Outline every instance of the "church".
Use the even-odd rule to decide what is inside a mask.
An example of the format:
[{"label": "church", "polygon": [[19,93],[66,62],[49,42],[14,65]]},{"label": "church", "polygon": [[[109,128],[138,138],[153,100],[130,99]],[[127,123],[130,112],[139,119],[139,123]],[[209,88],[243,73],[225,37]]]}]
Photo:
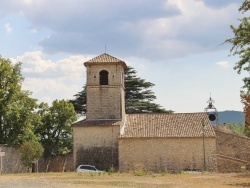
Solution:
[{"label": "church", "polygon": [[[250,139],[231,133],[213,126],[205,112],[192,113],[154,114],[125,114],[124,72],[127,67],[125,62],[106,53],[104,53],[84,63],[87,72],[86,95],[87,99],[86,108],[86,119],[77,122],[72,125],[73,131],[73,149],[74,163],[75,167],[81,164],[91,164],[102,170],[107,170],[113,167],[121,172],[135,170],[142,170],[156,172],[180,172],[184,170],[201,171],[220,171],[227,172],[240,171],[247,168],[250,163]],[[240,147],[236,152],[235,146]]]}]

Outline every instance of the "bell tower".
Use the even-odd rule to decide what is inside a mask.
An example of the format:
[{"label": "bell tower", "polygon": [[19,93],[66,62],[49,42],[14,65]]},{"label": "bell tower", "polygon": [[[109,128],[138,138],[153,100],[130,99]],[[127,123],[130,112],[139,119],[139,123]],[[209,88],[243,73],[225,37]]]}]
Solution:
[{"label": "bell tower", "polygon": [[125,108],[124,75],[124,71],[127,67],[124,61],[122,61],[106,53],[104,53],[84,63],[87,70],[87,77],[86,90],[87,102],[86,120],[122,120],[125,115]]}]

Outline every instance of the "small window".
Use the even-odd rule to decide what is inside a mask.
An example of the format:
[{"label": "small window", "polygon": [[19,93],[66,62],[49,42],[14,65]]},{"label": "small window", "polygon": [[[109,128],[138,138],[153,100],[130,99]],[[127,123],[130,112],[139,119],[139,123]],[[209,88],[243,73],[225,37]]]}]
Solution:
[{"label": "small window", "polygon": [[89,170],[97,171],[96,170],[94,167],[89,167]]},{"label": "small window", "polygon": [[101,72],[100,70],[99,77],[100,81],[100,85],[108,85],[109,84],[108,81],[108,73],[109,75],[108,71],[104,70],[102,70]]},{"label": "small window", "polygon": [[85,166],[80,166],[80,169],[87,169],[87,167]]}]

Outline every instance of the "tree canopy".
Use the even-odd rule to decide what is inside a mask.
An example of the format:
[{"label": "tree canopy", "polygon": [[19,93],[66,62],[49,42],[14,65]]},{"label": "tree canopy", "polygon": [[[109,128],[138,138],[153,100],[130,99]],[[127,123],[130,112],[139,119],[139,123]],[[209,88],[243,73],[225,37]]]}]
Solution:
[{"label": "tree canopy", "polygon": [[21,155],[21,160],[24,166],[28,167],[28,169],[32,167],[32,163],[39,159],[41,156],[44,150],[44,149],[40,143],[39,142],[29,141],[21,145],[20,150],[19,148]]},{"label": "tree canopy", "polygon": [[[238,26],[234,26],[232,25],[230,26],[234,34],[234,37],[226,40],[225,42],[233,44],[230,50],[233,55],[235,55],[239,56],[239,60],[240,61],[236,62],[234,69],[240,74],[243,71],[250,73],[250,21],[250,17],[246,16],[244,17],[239,19],[239,23],[240,22]],[[250,76],[243,78],[244,83],[243,88],[247,90],[245,91],[241,91],[241,96],[242,102],[244,106],[245,120],[245,127],[244,131],[243,131],[245,135],[250,136]],[[239,11],[243,14],[249,11],[250,9],[250,0],[244,0],[242,4],[239,8]]]},{"label": "tree canopy", "polygon": [[35,140],[36,138],[33,132],[34,125],[38,117],[37,116],[35,110],[36,106],[36,100],[29,97],[30,93],[29,91],[25,91],[21,89],[22,83],[24,79],[21,74],[21,62],[14,64],[8,59],[5,59],[0,56],[0,144],[21,144],[26,141]]},{"label": "tree canopy", "polygon": [[168,111],[163,108],[158,104],[154,103],[154,101],[156,97],[154,93],[151,89],[154,85],[153,83],[145,81],[146,80],[142,79],[136,75],[137,73],[135,69],[129,66],[128,67],[125,71],[125,109],[127,114],[142,113],[170,113],[173,111]]},{"label": "tree canopy", "polygon": [[77,120],[77,115],[72,104],[64,100],[55,100],[50,107],[45,103],[40,104],[38,113],[41,118],[41,122],[36,126],[35,131],[36,134],[39,135],[42,144],[44,148],[44,158],[48,158],[54,155],[63,154],[67,153],[72,151],[72,131],[71,124]]},{"label": "tree canopy", "polygon": [[[231,50],[230,50],[233,55],[237,55],[241,58],[240,59],[236,64],[234,68],[240,74],[242,70],[245,71],[250,72],[250,22],[250,17],[244,17],[240,19],[239,18],[240,23],[237,27],[232,25],[230,26],[234,34],[234,37],[226,40],[225,42],[233,44],[232,45]],[[241,6],[240,5],[239,11],[242,13],[249,11],[250,7],[250,0],[245,0]],[[247,77],[243,79],[244,84],[243,87],[244,88],[248,90],[246,91],[250,91],[250,77]]]},{"label": "tree canopy", "polygon": [[[129,66],[128,67],[125,72],[125,110],[127,114],[140,113],[172,113],[172,111],[170,110],[166,110],[163,108],[158,104],[154,103],[154,101],[156,97],[154,93],[151,89],[154,85],[153,83],[145,81],[145,80],[140,78],[135,74],[137,73],[135,69]],[[85,115],[86,111],[86,86],[87,85],[83,86],[83,90],[74,95],[75,99],[69,100],[74,106],[75,111],[80,115]]]}]

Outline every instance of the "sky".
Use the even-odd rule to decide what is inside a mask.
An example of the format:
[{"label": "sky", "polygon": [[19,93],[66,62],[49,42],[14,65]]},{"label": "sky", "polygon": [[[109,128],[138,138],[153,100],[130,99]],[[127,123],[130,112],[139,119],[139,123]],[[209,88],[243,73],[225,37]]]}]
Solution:
[{"label": "sky", "polygon": [[81,90],[86,81],[86,70],[82,63],[105,52],[125,62],[136,70],[139,77],[156,85],[152,88],[157,98],[155,102],[168,110],[172,110],[178,113],[203,112],[207,106],[210,95],[214,101],[214,105],[218,111],[232,110],[237,111],[242,111],[243,106],[240,101],[240,91],[243,85],[242,79],[247,73],[238,74],[233,68],[239,57],[230,55],[231,44],[223,44],[226,39],[234,37],[229,25],[237,26],[239,23],[238,18],[245,16],[237,11],[243,1],[231,0],[138,0],[0,0],[0,56],[10,59],[13,63],[22,62],[22,74],[25,78],[22,88],[32,92],[31,97],[36,98],[40,102],[50,103],[56,99],[74,99],[74,95]]}]

